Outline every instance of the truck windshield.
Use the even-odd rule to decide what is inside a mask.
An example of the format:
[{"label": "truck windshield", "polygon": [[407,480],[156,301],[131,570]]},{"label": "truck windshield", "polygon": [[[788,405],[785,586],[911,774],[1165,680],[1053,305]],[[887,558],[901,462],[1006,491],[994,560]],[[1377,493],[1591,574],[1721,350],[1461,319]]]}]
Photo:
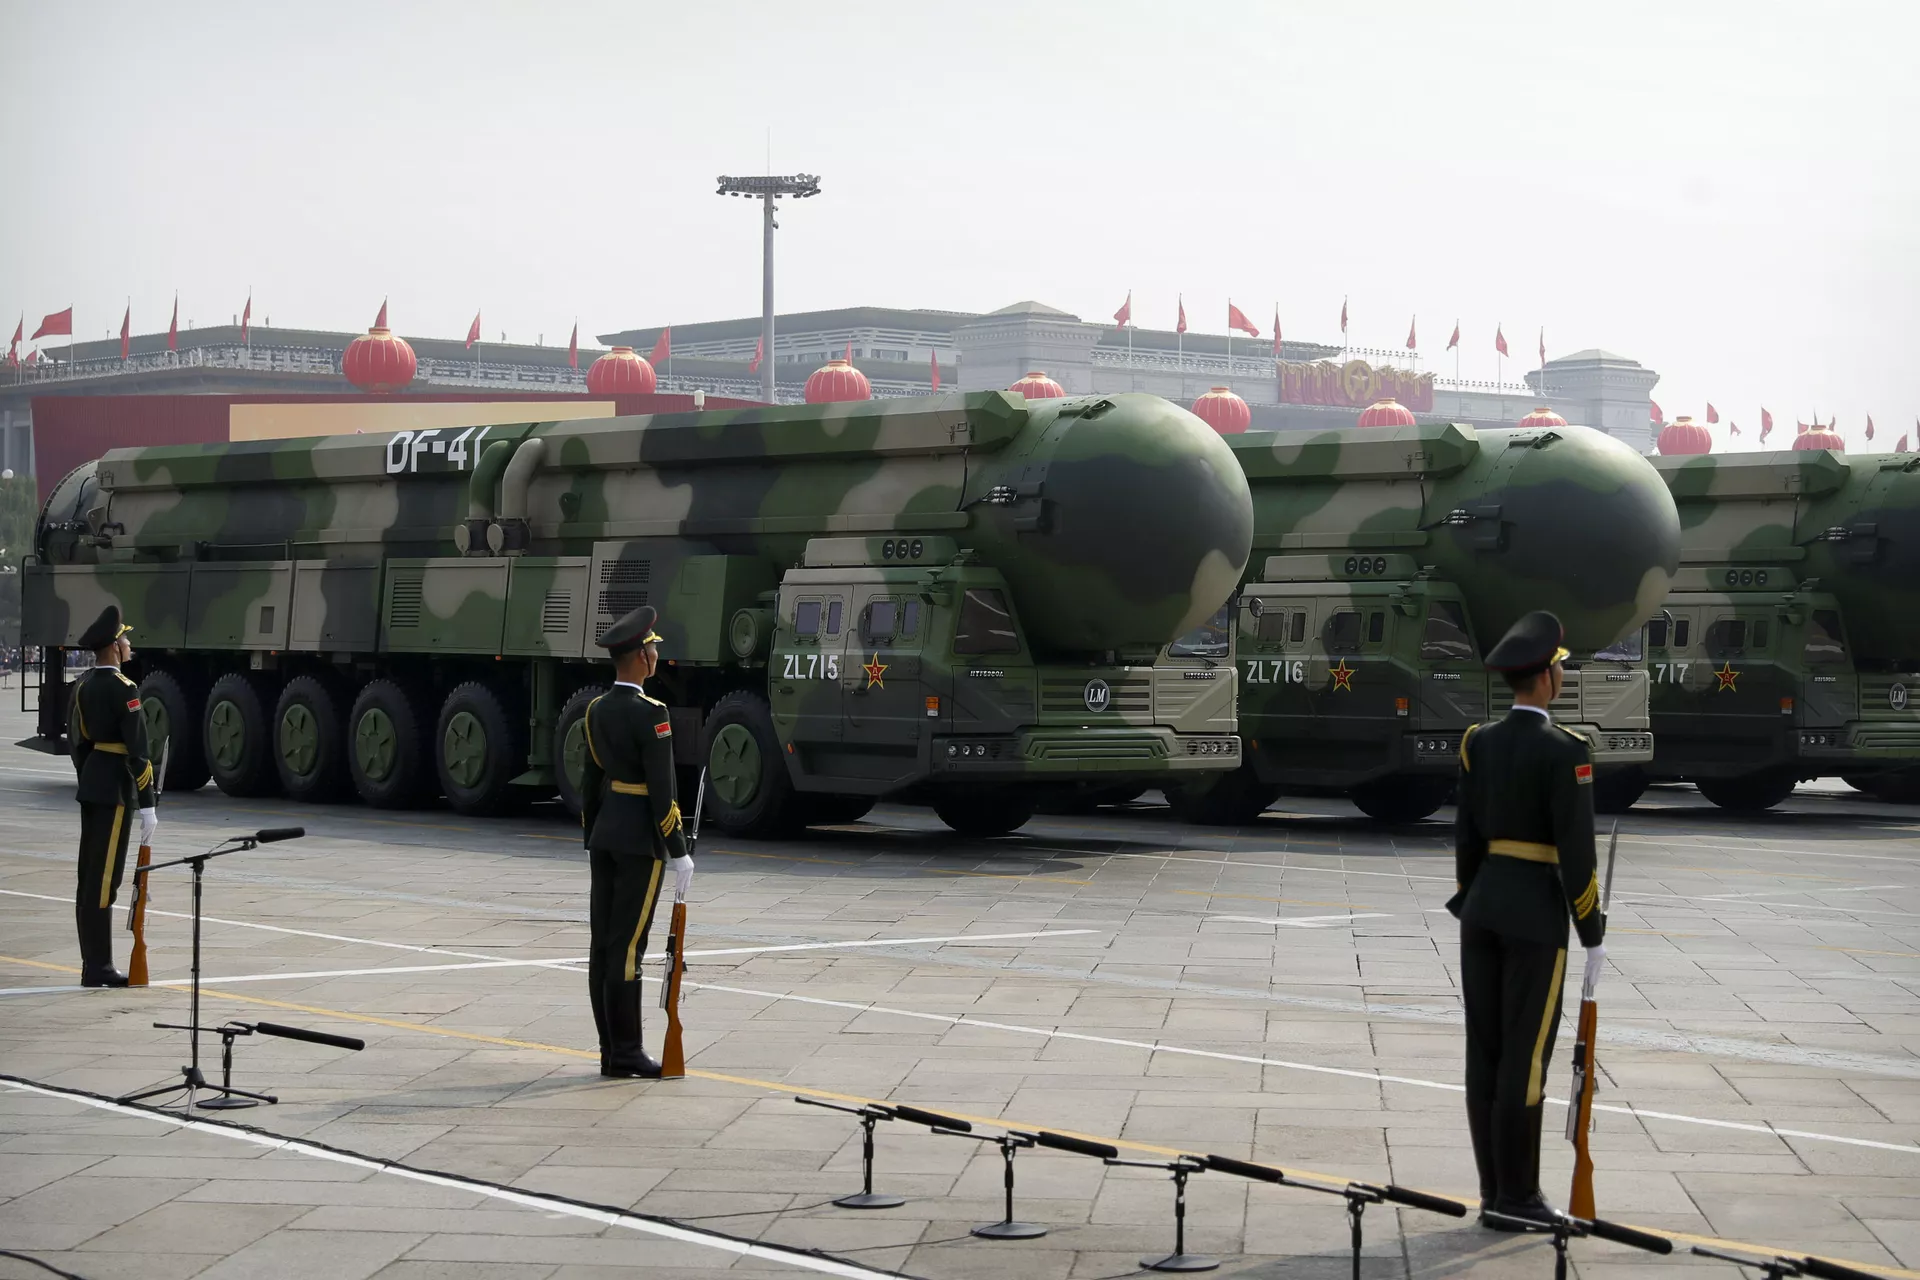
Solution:
[{"label": "truck windshield", "polygon": [[959,654],[986,654],[1019,652],[1020,643],[1002,594],[996,589],[967,589],[961,608],[954,643],[954,653]]},{"label": "truck windshield", "polygon": [[1805,659],[1813,663],[1840,663],[1846,661],[1842,629],[1838,612],[1833,610],[1814,610],[1808,623],[1805,640]]},{"label": "truck windshield", "polygon": [[1229,651],[1230,605],[1224,605],[1211,618],[1169,645],[1169,657],[1226,658]]},{"label": "truck windshield", "polygon": [[[1632,633],[1606,648],[1594,652],[1593,659],[1601,661],[1638,662],[1644,657],[1643,632],[1637,627]],[[1664,629],[1664,620],[1660,624]]]}]

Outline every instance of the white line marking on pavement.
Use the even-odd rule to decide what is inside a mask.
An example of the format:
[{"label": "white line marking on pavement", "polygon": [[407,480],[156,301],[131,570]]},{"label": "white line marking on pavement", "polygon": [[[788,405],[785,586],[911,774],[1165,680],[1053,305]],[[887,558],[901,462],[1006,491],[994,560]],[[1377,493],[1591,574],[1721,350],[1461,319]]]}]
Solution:
[{"label": "white line marking on pavement", "polygon": [[1368,912],[1345,914],[1282,918],[1229,915],[1209,915],[1208,919],[1233,922],[1317,929],[1335,927],[1357,920],[1372,918],[1385,918],[1395,913]]},{"label": "white line marking on pavement", "polygon": [[[1866,886],[1835,888],[1820,887],[1816,888],[1783,887],[1770,890],[1727,894],[1702,895],[1700,900],[1718,901],[1796,895],[1855,893],[1882,891],[1890,889],[1911,889],[1916,887],[1902,884],[1880,884]],[[1789,904],[1794,905],[1819,905],[1815,904]]]},{"label": "white line marking on pavement", "polygon": [[[989,1021],[962,1015],[939,1014],[877,1005],[701,983],[686,982],[689,987],[759,998],[798,1002],[813,1005],[1027,1035],[1278,1068],[1463,1093],[1463,1085],[1369,1071],[1312,1064],[1272,1058]],[[1875,1141],[1761,1124],[1706,1118],[1596,1102],[1593,1109],[1645,1119],[1655,1119],[1783,1137],[1792,1137],[1920,1155],[1920,1146]],[[1563,1108],[1568,1102],[1550,1095],[1545,1100]],[[644,980],[657,983],[660,979],[649,976]]]},{"label": "white line marking on pavement", "polygon": [[238,1130],[184,1116],[176,1116],[8,1080],[0,1080],[7,1088],[223,1138],[481,1196],[541,1212],[630,1229],[655,1236],[855,1280],[881,1280],[897,1273],[875,1271],[802,1251],[769,1247],[748,1241],[492,1186],[400,1167],[319,1147],[301,1140],[263,1132]]}]

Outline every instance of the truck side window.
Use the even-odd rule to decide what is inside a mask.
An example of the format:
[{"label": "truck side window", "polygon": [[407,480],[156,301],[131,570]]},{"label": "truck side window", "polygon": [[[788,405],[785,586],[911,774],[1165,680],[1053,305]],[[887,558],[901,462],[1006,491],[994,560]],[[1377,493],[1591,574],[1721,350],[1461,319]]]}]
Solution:
[{"label": "truck side window", "polygon": [[1373,611],[1368,614],[1367,638],[1369,643],[1377,644],[1383,640],[1384,634],[1385,614],[1380,611]]},{"label": "truck side window", "polygon": [[1764,651],[1768,645],[1769,635],[1769,623],[1764,620],[1757,620],[1752,625],[1751,648],[1756,651]]},{"label": "truck side window", "polygon": [[1306,622],[1306,613],[1304,609],[1293,613],[1291,626],[1288,638],[1291,643],[1304,643]]},{"label": "truck side window", "polygon": [[797,603],[795,615],[795,630],[797,635],[806,636],[814,636],[818,634],[820,626],[821,602],[817,600],[802,600]]},{"label": "truck side window", "polygon": [[831,636],[840,634],[843,612],[843,600],[834,597],[828,604],[827,615],[826,634]]},{"label": "truck side window", "polygon": [[895,632],[898,607],[895,601],[888,599],[875,599],[868,605],[862,631],[867,641],[891,639]]},{"label": "truck side window", "polygon": [[1807,626],[1805,645],[1805,658],[1811,662],[1831,663],[1844,662],[1846,657],[1838,611],[1828,610],[1814,610]]},{"label": "truck side window", "polygon": [[1744,650],[1747,636],[1747,621],[1738,619],[1721,619],[1708,625],[1706,635],[1706,647],[1710,654],[1722,654]]},{"label": "truck side window", "polygon": [[1002,593],[995,589],[967,589],[962,603],[954,643],[954,653],[960,654],[1018,653],[1020,644]]},{"label": "truck side window", "polygon": [[1676,620],[1673,646],[1682,649],[1687,648],[1689,644],[1690,620],[1684,618]]},{"label": "truck side window", "polygon": [[1668,620],[1663,617],[1657,617],[1649,620],[1647,627],[1647,643],[1649,648],[1666,648],[1668,641]]},{"label": "truck side window", "polygon": [[1335,612],[1329,620],[1324,632],[1327,651],[1336,653],[1357,652],[1360,644],[1361,626],[1361,616],[1356,610],[1344,609]]},{"label": "truck side window", "polygon": [[1269,608],[1259,616],[1256,626],[1256,635],[1261,641],[1282,642],[1287,639],[1290,627],[1304,627],[1304,612]]},{"label": "truck side window", "polygon": [[903,636],[912,636],[917,635],[921,603],[918,599],[908,599],[904,605],[900,630]]},{"label": "truck side window", "polygon": [[1434,601],[1430,606],[1422,641],[1420,655],[1423,660],[1470,660],[1474,655],[1474,645],[1465,628],[1464,610],[1458,602]]}]

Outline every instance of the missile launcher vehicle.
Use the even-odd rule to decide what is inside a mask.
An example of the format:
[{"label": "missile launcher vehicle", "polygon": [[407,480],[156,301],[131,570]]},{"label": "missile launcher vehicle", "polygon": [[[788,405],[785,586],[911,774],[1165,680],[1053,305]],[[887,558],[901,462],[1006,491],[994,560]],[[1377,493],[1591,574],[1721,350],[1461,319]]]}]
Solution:
[{"label": "missile launcher vehicle", "polygon": [[1679,504],[1683,560],[1671,593],[1645,627],[1656,754],[1641,774],[1650,779],[1692,781],[1709,800],[1731,810],[1760,811],[1783,800],[1801,780],[1838,776],[1885,800],[1920,802],[1920,456],[1852,455],[1814,451],[1662,458],[1654,463]]},{"label": "missile launcher vehicle", "polygon": [[677,763],[709,772],[708,816],[733,833],[776,836],[807,822],[851,821],[884,795],[926,801],[957,831],[987,835],[1017,828],[1035,808],[1091,786],[1154,786],[1239,765],[1232,669],[1206,679],[1157,660],[1169,641],[1213,614],[1237,587],[1248,558],[1253,517],[1246,480],[1226,444],[1188,411],[1136,393],[1036,401],[996,393],[197,446],[118,449],[66,476],[49,497],[23,581],[26,643],[42,646],[37,746],[64,748],[63,653],[107,601],[118,601],[135,630],[141,695],[156,739],[169,741],[168,791],[215,782],[226,792],[327,800],[353,790],[373,806],[406,806],[441,795],[460,813],[485,813],[552,792],[577,809],[585,706],[612,678],[595,638],[642,603],[660,609],[663,665],[647,691],[670,706]]},{"label": "missile launcher vehicle", "polygon": [[1232,447],[1253,488],[1254,554],[1235,607],[1170,648],[1170,659],[1232,661],[1238,670],[1244,762],[1234,773],[1179,784],[1168,796],[1176,811],[1199,823],[1248,821],[1282,793],[1345,795],[1376,820],[1405,822],[1429,815],[1450,797],[1463,731],[1505,713],[1512,700],[1503,680],[1485,670],[1482,657],[1523,613],[1544,607],[1561,616],[1572,656],[1554,720],[1590,743],[1603,797],[1622,770],[1654,758],[1639,627],[1664,598],[1680,553],[1679,523],[1672,500],[1646,460],[1604,433],[1578,427],[1485,430],[1446,424],[1232,437]]}]

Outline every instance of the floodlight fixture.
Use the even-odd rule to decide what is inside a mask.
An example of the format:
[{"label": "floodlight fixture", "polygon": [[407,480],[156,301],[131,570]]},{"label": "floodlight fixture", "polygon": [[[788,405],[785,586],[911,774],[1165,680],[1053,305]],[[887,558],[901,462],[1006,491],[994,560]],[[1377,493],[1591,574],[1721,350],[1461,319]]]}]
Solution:
[{"label": "floodlight fixture", "polygon": [[820,178],[816,175],[802,173],[789,175],[719,176],[716,194],[760,199],[763,204],[763,308],[759,351],[762,400],[769,404],[775,403],[774,236],[776,227],[775,207],[779,197],[788,196],[799,200],[820,194]]}]

